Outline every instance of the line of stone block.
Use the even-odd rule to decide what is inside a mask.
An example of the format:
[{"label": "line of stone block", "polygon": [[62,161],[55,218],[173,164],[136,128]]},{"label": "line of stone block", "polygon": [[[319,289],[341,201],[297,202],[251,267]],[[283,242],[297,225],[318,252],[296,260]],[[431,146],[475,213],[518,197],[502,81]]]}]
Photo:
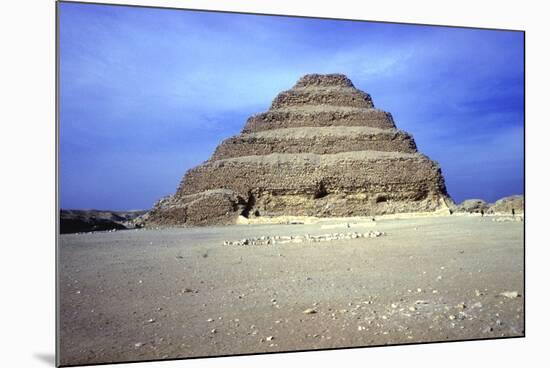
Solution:
[{"label": "line of stone block", "polygon": [[243,246],[266,245],[286,244],[291,243],[316,242],[320,242],[340,240],[349,240],[361,238],[374,238],[386,235],[384,232],[376,231],[370,231],[363,233],[357,232],[324,234],[318,235],[313,235],[309,234],[293,236],[263,236],[252,238],[246,238],[234,241],[224,241],[223,244],[230,246]]}]

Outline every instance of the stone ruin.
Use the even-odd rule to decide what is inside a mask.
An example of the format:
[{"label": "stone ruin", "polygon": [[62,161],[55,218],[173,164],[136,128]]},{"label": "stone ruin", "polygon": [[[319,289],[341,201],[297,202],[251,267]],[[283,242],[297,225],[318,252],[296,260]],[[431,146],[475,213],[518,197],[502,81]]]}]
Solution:
[{"label": "stone ruin", "polygon": [[224,241],[223,245],[245,246],[286,244],[291,243],[314,242],[324,242],[338,240],[348,240],[364,238],[376,238],[385,235],[385,232],[375,231],[371,231],[364,233],[359,232],[337,233],[333,233],[317,235],[305,234],[306,235],[284,236],[263,236],[252,238],[246,238],[234,241]]},{"label": "stone ruin", "polygon": [[363,216],[416,212],[448,211],[452,202],[447,193],[440,166],[418,151],[414,139],[409,133],[397,129],[391,114],[375,107],[370,95],[357,89],[344,74],[311,74],[301,77],[294,87],[277,95],[269,110],[250,117],[239,135],[228,138],[221,143],[208,161],[187,171],[175,194],[159,200],[149,214],[147,226],[235,224],[240,215],[252,219],[257,217],[296,216],[334,217]]}]

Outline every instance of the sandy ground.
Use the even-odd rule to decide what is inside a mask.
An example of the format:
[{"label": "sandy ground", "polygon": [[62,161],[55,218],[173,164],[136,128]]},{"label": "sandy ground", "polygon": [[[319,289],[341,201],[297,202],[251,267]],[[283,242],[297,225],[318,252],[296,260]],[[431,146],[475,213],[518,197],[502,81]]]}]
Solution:
[{"label": "sandy ground", "polygon": [[[61,235],[59,248],[60,336],[61,364],[66,365],[171,358],[224,355],[437,341],[517,336],[524,336],[523,255],[523,223],[476,216],[449,216],[380,220],[375,222],[332,220],[300,225],[247,225],[185,229],[141,230]],[[384,231],[386,236],[316,243],[282,244],[267,246],[224,246],[222,241],[267,235],[298,235],[371,230]],[[517,292],[519,296],[503,297],[502,292]]]}]

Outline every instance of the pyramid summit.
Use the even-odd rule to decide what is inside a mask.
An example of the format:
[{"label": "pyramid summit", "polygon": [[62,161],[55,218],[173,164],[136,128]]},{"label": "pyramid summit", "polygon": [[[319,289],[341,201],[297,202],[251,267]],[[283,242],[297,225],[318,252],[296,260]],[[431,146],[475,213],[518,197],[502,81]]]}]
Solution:
[{"label": "pyramid summit", "polygon": [[209,160],[186,172],[175,194],[159,201],[149,213],[148,225],[206,225],[235,223],[239,217],[315,216],[319,217],[368,216],[387,214],[448,210],[449,198],[440,168],[435,162],[418,152],[414,139],[411,135],[396,128],[391,114],[375,108],[371,96],[355,87],[349,78],[342,74],[309,74],[300,78],[292,88],[277,95],[268,111],[249,117],[240,135],[231,137],[220,143]]}]

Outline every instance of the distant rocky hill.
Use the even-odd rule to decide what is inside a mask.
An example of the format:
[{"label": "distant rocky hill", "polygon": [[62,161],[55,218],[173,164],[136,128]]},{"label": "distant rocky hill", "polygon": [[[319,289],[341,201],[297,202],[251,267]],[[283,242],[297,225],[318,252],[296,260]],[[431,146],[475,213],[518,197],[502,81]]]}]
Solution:
[{"label": "distant rocky hill", "polygon": [[491,204],[489,209],[489,213],[498,214],[512,214],[513,209],[515,214],[524,214],[524,195],[515,195],[513,196],[505,197],[497,201],[493,204]]},{"label": "distant rocky hill", "polygon": [[148,211],[112,211],[90,210],[62,210],[60,212],[60,233],[72,233],[98,231],[114,230],[118,230],[137,227],[135,225],[136,219],[144,215]]},{"label": "distant rocky hill", "polygon": [[467,199],[456,207],[456,212],[463,213],[480,213],[489,214],[512,215],[512,209],[514,214],[524,214],[524,195],[513,195],[498,200],[494,203],[488,203],[480,199]]},{"label": "distant rocky hill", "polygon": [[483,200],[479,199],[467,199],[461,203],[456,207],[456,211],[458,212],[469,213],[486,213],[489,208],[489,204]]},{"label": "distant rocky hill", "polygon": [[277,95],[268,111],[250,117],[239,135],[223,140],[209,160],[187,172],[175,194],[159,201],[149,214],[146,225],[151,226],[233,224],[238,217],[309,216],[327,217],[376,215],[411,212],[449,211],[449,206],[453,204],[447,193],[444,179],[438,164],[419,152],[411,135],[396,128],[392,115],[375,107],[370,95],[357,89],[344,74],[309,74],[300,78],[294,87]]}]

